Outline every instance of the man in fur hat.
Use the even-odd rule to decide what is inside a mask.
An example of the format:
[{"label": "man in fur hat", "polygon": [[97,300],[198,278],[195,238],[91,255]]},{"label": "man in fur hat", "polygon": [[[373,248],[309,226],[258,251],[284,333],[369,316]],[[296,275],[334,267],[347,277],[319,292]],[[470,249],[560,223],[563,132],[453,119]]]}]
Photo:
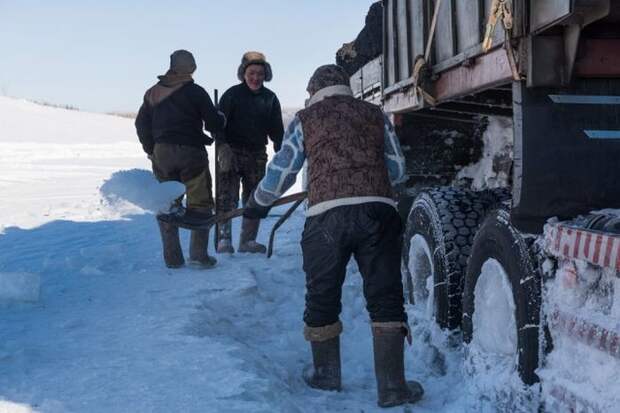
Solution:
[{"label": "man in fur hat", "polygon": [[[244,206],[249,196],[265,173],[267,158],[266,146],[268,142],[268,136],[272,141],[276,153],[280,148],[284,131],[280,103],[275,93],[265,87],[263,83],[272,80],[272,70],[264,55],[258,52],[248,52],[243,55],[237,74],[241,83],[230,88],[223,94],[220,103],[220,108],[227,117],[227,125],[222,136],[218,135],[218,155],[219,169],[217,179],[217,203],[218,213],[229,211],[238,207],[240,184],[242,184],[242,201]],[[260,219],[243,218],[238,252],[265,253],[265,246],[256,242]],[[219,225],[219,239],[217,247],[217,253],[234,253],[230,221]]]},{"label": "man in fur hat", "polygon": [[404,180],[404,158],[392,124],[379,107],[353,98],[349,83],[349,77],[341,66],[327,65],[317,68],[306,88],[310,95],[307,107],[296,114],[285,134],[282,147],[269,164],[266,175],[248,201],[244,216],[251,218],[264,218],[270,207],[295,181],[295,177],[307,159],[308,165],[308,201],[307,218],[302,237],[303,266],[306,274],[306,303],[304,315],[304,335],[311,345],[313,364],[304,371],[304,379],[310,387],[326,390],[341,390],[340,344],[339,337],[343,328],[339,316],[341,309],[341,292],[349,259],[354,256],[364,281],[364,292],[371,321],[379,407],[387,407],[416,402],[423,396],[422,386],[416,382],[406,382],[404,375],[404,339],[410,339],[404,304],[400,265],[401,243],[401,220],[396,208],[392,186]]},{"label": "man in fur hat", "polygon": [[[176,50],[170,57],[170,67],[166,74],[158,77],[159,82],[147,91],[135,122],[138,136],[144,151],[152,161],[153,172],[160,182],[174,180],[182,182],[186,186],[187,206],[183,219],[188,222],[195,221],[199,222],[211,216],[213,208],[212,184],[205,145],[212,144],[212,139],[203,133],[203,127],[210,131],[221,130],[225,124],[225,116],[216,110],[208,93],[200,86],[194,83],[192,76],[197,67],[193,55],[185,50]],[[208,231],[192,231],[190,242],[190,260],[203,267],[212,267],[216,260],[207,254]],[[163,245],[179,245],[179,227],[158,220],[163,240],[169,240]],[[164,258],[167,266],[173,268],[182,266],[185,262],[179,247],[176,251],[164,249]]]}]

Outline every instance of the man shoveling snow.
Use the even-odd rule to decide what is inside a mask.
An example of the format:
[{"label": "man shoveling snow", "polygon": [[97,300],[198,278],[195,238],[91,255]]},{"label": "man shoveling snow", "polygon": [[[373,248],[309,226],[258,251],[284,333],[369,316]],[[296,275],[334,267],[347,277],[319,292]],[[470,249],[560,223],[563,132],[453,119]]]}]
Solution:
[{"label": "man shoveling snow", "polygon": [[[192,76],[197,67],[193,55],[185,50],[177,50],[170,57],[170,68],[166,74],[159,77],[159,82],[147,91],[135,123],[138,135],[144,150],[152,161],[153,171],[159,181],[180,181],[185,185],[187,194],[187,207],[182,217],[184,222],[200,222],[211,217],[214,205],[207,153],[204,146],[212,143],[212,139],[203,133],[203,126],[210,131],[221,130],[225,124],[225,116],[215,108],[207,92],[193,81]],[[184,259],[179,239],[179,227],[173,223],[158,220],[164,248],[164,258],[167,268],[177,268],[184,265]],[[216,260],[207,253],[209,230],[192,230],[190,242],[190,259],[193,263],[208,269],[216,264]]]},{"label": "man shoveling snow", "polygon": [[324,390],[341,390],[340,336],[343,325],[340,320],[342,287],[348,262],[353,254],[364,280],[364,293],[371,320],[379,407],[389,407],[418,401],[423,395],[422,386],[416,382],[406,382],[404,376],[404,339],[410,335],[404,305],[400,266],[400,238],[402,223],[396,208],[392,186],[404,179],[404,158],[392,124],[377,106],[355,99],[349,86],[349,77],[341,67],[334,65],[318,67],[306,88],[310,95],[307,108],[298,112],[285,134],[282,147],[269,164],[267,172],[248,202],[243,216],[250,218],[265,218],[271,206],[293,183],[304,162],[308,160],[308,203],[307,218],[301,242],[306,276],[305,337],[312,344],[313,364],[304,371],[304,379],[309,386]]}]

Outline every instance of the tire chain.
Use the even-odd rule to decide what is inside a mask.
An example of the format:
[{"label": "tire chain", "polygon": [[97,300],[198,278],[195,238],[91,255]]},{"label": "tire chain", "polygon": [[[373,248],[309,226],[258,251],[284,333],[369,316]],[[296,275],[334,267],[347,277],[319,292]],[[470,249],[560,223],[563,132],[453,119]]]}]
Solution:
[{"label": "tire chain", "polygon": [[463,278],[467,267],[467,263],[472,247],[475,234],[489,211],[510,199],[510,194],[507,189],[489,190],[478,192],[460,188],[448,187],[432,188],[426,192],[433,202],[441,222],[445,252],[447,274],[449,313],[448,328],[453,329],[459,327],[461,322],[461,299],[463,284]]}]

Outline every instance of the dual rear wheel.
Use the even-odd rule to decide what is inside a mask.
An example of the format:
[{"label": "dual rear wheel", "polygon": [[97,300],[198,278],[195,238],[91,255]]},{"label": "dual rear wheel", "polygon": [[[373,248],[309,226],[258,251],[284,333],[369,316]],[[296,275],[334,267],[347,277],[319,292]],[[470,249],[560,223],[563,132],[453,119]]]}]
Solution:
[{"label": "dual rear wheel", "polygon": [[489,192],[480,193],[454,188],[437,188],[420,193],[414,201],[409,215],[404,238],[403,271],[406,294],[413,303],[424,306],[425,313],[441,327],[449,330],[462,329],[463,338],[473,353],[501,359],[503,363],[514,366],[524,383],[529,385],[538,381],[535,371],[539,360],[540,305],[541,281],[531,246],[532,241],[518,232],[510,223],[508,209],[502,204],[506,192]]}]

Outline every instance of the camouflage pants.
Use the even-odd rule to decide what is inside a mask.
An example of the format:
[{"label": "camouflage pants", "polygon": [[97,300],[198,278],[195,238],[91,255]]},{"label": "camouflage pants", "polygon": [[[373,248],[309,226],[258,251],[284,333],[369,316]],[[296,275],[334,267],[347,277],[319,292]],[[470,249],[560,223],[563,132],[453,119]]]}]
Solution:
[{"label": "camouflage pants", "polygon": [[196,210],[202,212],[212,212],[214,205],[212,193],[212,183],[207,154],[204,148],[200,148],[191,146],[161,143],[155,144],[152,159],[152,165],[154,174],[160,182],[169,181],[180,181],[186,186],[187,208]]},{"label": "camouflage pants", "polygon": [[238,207],[239,199],[240,186],[242,186],[242,201],[244,206],[253,191],[264,176],[267,162],[267,155],[265,149],[258,150],[250,150],[243,148],[237,148],[233,147],[232,150],[235,158],[234,167],[229,171],[225,173],[219,173],[217,180],[217,205],[218,213],[232,210]]}]

